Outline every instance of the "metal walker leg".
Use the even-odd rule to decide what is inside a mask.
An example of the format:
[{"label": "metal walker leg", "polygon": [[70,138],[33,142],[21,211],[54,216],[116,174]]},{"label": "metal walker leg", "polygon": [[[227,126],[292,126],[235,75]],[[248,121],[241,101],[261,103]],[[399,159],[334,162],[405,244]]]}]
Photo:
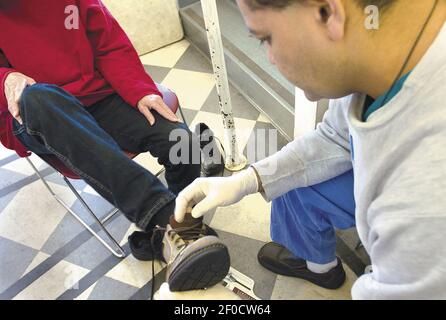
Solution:
[{"label": "metal walker leg", "polygon": [[76,213],[54,192],[28,157],[26,159],[41,180],[49,191],[58,202],[80,223],[98,240],[114,255],[119,258],[124,258],[126,255],[122,248],[108,231],[105,227],[104,224],[112,218],[120,209],[115,208],[101,221],[94,213],[91,209],[86,203],[68,179],[61,174],[65,182],[76,197],[81,203],[86,210],[94,219],[99,226],[103,231],[107,237],[114,245],[117,249],[114,249],[96,232]]}]

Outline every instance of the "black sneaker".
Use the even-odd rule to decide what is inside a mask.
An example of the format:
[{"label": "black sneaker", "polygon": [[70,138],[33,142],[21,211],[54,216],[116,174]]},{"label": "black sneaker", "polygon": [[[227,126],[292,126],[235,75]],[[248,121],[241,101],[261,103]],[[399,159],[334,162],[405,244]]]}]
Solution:
[{"label": "black sneaker", "polygon": [[[146,232],[144,231],[136,231],[131,234],[128,238],[129,246],[132,254],[137,260],[144,261],[160,260],[163,261],[163,258],[161,253],[162,239],[162,235],[156,234],[154,239],[154,229]],[[155,245],[153,246],[151,240]]]},{"label": "black sneaker", "polygon": [[344,283],[346,279],[346,275],[342,265],[341,259],[337,258],[338,262],[337,266],[327,272],[322,274],[314,273],[307,268],[306,260],[295,257],[289,250],[279,244],[271,242],[261,248],[258,254],[258,260],[261,265],[267,269],[277,274],[303,279],[321,287],[332,290],[340,288]]},{"label": "black sneaker", "polygon": [[207,177],[212,176],[218,175],[223,173],[225,166],[225,160],[222,154],[223,149],[220,143],[221,151],[218,144],[217,139],[212,131],[206,124],[202,123],[198,123],[195,128],[194,132],[198,137],[200,142],[201,154],[202,169],[203,175]]}]

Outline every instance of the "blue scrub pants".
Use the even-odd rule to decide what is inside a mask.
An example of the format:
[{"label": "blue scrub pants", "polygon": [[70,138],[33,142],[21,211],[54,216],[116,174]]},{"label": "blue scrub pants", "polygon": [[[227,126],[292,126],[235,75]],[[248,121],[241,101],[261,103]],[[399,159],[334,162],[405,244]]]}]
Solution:
[{"label": "blue scrub pants", "polygon": [[335,229],[347,229],[355,226],[355,205],[353,189],[353,170],[330,180],[314,186],[295,189],[272,201],[271,224],[271,237],[273,241],[282,245],[292,252],[295,256],[314,263],[326,264],[336,260],[336,240]]}]

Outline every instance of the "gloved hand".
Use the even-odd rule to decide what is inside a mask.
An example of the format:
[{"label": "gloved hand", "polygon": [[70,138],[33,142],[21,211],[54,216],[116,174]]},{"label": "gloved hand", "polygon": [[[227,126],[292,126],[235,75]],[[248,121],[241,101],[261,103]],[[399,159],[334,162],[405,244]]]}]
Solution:
[{"label": "gloved hand", "polygon": [[18,72],[11,72],[6,78],[4,84],[4,91],[5,95],[8,105],[8,110],[17,121],[21,124],[23,124],[20,114],[19,103],[20,105],[20,99],[23,92],[26,87],[35,84],[35,80],[29,77]]},{"label": "gloved hand", "polygon": [[168,283],[163,283],[158,291],[153,298],[156,300],[241,300],[240,297],[230,290],[226,288],[221,284],[218,284],[208,289],[204,290],[198,290],[179,292],[172,292],[170,291]]},{"label": "gloved hand", "polygon": [[251,167],[248,169],[229,177],[201,178],[197,179],[180,193],[176,199],[175,218],[180,223],[183,221],[186,211],[192,209],[191,213],[194,218],[200,217],[210,212],[217,207],[228,206],[238,202],[248,195],[259,191],[259,182],[255,170]]}]

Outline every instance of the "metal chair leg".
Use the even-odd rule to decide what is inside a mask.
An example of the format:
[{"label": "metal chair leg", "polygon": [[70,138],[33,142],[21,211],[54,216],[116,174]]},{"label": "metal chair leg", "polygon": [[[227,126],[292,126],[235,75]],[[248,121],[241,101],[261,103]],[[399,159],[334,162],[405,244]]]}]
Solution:
[{"label": "metal chair leg", "polygon": [[97,233],[93,231],[92,234],[110,251],[117,257],[122,258],[126,256],[126,255],[122,248],[108,231],[105,227],[101,221],[94,213],[67,178],[64,176],[62,176],[65,182],[81,203],[86,210],[92,217],[103,231],[109,239],[111,241],[112,241],[118,250],[115,250],[110,247]]},{"label": "metal chair leg", "polygon": [[102,225],[103,224],[104,224],[117,214],[120,211],[118,210],[120,209],[116,208],[112,210],[101,220]]},{"label": "metal chair leg", "polygon": [[155,175],[158,179],[162,173],[165,172],[165,168],[162,168],[162,169],[158,171]]},{"label": "metal chair leg", "polygon": [[178,108],[183,121],[186,125],[188,128],[189,126],[185,117],[182,109],[180,105]]},{"label": "metal chair leg", "polygon": [[[61,175],[68,186],[87,211],[92,216],[99,226],[104,232],[109,239],[117,247],[114,250],[108,243],[104,241],[100,235],[96,232],[76,213],[55,193],[45,180],[29,158],[25,158],[28,162],[49,191],[58,202],[80,223],[99,241],[114,255],[119,258],[124,258],[126,255],[123,249],[111,235],[105,227],[102,221],[100,221],[90,208],[85,202],[74,187],[67,178]],[[113,215],[109,215],[103,220],[107,221],[114,215],[118,212],[118,209],[115,209],[112,211]]]}]

